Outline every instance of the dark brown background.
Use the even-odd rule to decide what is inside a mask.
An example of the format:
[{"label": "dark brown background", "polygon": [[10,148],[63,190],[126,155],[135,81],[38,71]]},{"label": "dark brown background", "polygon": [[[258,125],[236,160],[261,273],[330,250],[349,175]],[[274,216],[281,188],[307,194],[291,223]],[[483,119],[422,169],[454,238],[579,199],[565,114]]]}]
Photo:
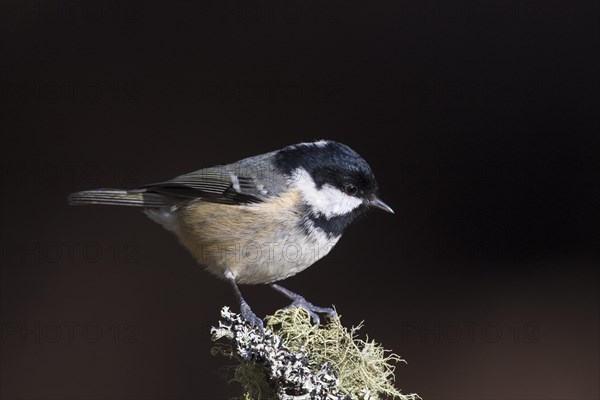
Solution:
[{"label": "dark brown background", "polygon": [[[209,355],[208,329],[217,319],[221,305],[236,305],[228,286],[203,272],[170,234],[133,209],[66,206],[68,192],[97,187],[132,187],[310,139],[331,138],[350,144],[369,161],[379,179],[383,197],[397,212],[392,216],[377,211],[352,226],[329,257],[285,283],[319,305],[336,304],[347,326],[365,320],[367,333],[409,360],[397,368],[398,387],[428,399],[599,399],[598,206],[599,194],[594,162],[598,154],[598,2],[589,1],[432,1],[182,2],[0,1],[2,144],[0,396],[7,399],[218,399],[240,394],[215,372],[227,362]],[[243,289],[256,311],[262,316],[285,304],[285,300],[264,286]]]}]

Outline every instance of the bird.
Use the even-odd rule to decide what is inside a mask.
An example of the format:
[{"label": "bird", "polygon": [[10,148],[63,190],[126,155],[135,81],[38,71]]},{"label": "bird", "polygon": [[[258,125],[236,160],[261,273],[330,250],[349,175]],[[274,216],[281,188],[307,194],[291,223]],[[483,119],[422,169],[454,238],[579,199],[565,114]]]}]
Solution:
[{"label": "bird", "polygon": [[174,234],[195,259],[211,273],[229,282],[236,296],[242,317],[251,324],[262,329],[264,323],[252,310],[242,295],[238,285],[266,284],[292,300],[290,307],[301,307],[307,310],[316,325],[320,322],[319,314],[336,315],[333,308],[315,306],[303,297],[277,283],[304,270],[329,253],[350,223],[369,209],[377,208],[393,214],[393,209],[379,198],[379,188],[369,164],[355,151],[345,144],[330,140],[318,140],[290,145],[281,149],[250,157],[228,164],[205,168],[178,176],[170,180],[144,185],[130,190],[106,188],[74,192],[67,197],[70,205],[111,205],[139,207],[152,220]]}]

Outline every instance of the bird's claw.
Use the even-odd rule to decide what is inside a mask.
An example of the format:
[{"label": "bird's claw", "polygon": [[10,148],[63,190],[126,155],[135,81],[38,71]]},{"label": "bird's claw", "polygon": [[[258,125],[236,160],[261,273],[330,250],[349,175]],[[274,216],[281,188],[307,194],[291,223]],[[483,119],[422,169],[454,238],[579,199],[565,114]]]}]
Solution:
[{"label": "bird's claw", "polygon": [[240,303],[240,311],[242,318],[247,321],[250,325],[255,327],[259,329],[261,333],[264,333],[264,325],[262,320],[252,311],[250,307],[243,299]]},{"label": "bird's claw", "polygon": [[305,309],[309,314],[314,324],[318,327],[320,326],[320,318],[317,313],[327,314],[330,318],[337,317],[337,313],[333,308],[327,307],[322,307],[316,306],[301,297],[294,300],[289,306],[285,307],[287,309],[295,307],[299,307]]}]

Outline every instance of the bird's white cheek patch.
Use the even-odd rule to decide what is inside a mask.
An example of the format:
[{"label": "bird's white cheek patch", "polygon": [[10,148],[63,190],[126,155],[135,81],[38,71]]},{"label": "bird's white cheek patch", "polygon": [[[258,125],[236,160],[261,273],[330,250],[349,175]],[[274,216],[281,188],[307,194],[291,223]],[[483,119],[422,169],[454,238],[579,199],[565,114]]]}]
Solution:
[{"label": "bird's white cheek patch", "polygon": [[326,184],[319,189],[310,175],[305,169],[299,169],[294,172],[292,185],[300,191],[304,200],[316,213],[323,215],[328,218],[346,214],[352,211],[361,205],[363,201],[355,197],[349,196],[333,186]]}]

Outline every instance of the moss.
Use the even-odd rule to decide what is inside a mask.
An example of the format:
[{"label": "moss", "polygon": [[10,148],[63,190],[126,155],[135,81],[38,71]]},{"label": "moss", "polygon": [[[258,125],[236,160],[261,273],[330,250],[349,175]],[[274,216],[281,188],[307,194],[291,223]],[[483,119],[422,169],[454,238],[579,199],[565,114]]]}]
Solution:
[{"label": "moss", "polygon": [[287,346],[294,351],[305,351],[309,356],[309,367],[313,370],[317,369],[326,362],[331,362],[339,377],[339,389],[354,398],[362,398],[369,392],[376,397],[383,395],[401,398],[405,397],[394,387],[394,377],[395,363],[404,362],[399,356],[386,350],[374,341],[368,339],[362,340],[357,337],[357,332],[362,325],[348,329],[343,326],[339,317],[331,318],[326,325],[319,327],[312,324],[310,316],[307,311],[301,308],[293,308],[284,310],[278,310],[274,315],[267,318],[267,327],[276,334],[282,337]]},{"label": "moss", "polygon": [[[228,321],[213,329],[215,339],[226,337],[236,343],[235,351],[231,345],[220,343],[215,350],[238,361],[233,379],[242,385],[245,400],[274,399],[374,399],[392,397],[407,400],[419,399],[417,394],[404,395],[394,385],[394,371],[397,363],[404,362],[399,356],[387,350],[373,340],[358,338],[357,332],[362,326],[345,328],[338,317],[331,318],[326,325],[318,327],[313,324],[307,311],[300,308],[277,310],[274,315],[266,318],[266,328],[264,334],[249,326],[236,313],[222,314]],[[239,324],[232,322],[231,315],[235,316]]]}]

